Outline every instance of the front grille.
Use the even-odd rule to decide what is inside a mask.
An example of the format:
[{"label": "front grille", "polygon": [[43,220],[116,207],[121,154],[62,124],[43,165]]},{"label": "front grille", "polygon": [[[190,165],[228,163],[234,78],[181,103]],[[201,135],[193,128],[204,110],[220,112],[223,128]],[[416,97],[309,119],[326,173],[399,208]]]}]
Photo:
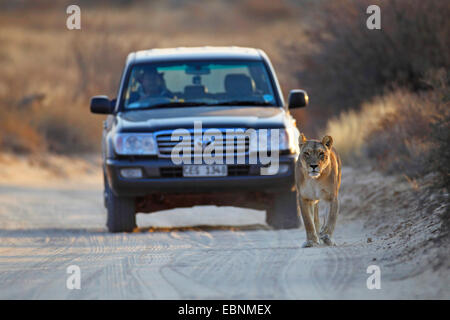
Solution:
[{"label": "front grille", "polygon": [[191,159],[202,156],[199,154],[194,154],[196,143],[198,149],[203,151],[206,146],[214,147],[219,153],[212,152],[211,155],[217,157],[223,156],[223,158],[232,156],[235,157],[248,155],[250,141],[249,137],[242,132],[234,131],[232,135],[226,135],[226,129],[219,129],[222,134],[222,139],[211,141],[205,131],[202,132],[201,139],[199,133],[197,137],[191,130],[190,135],[190,140],[186,141],[186,138],[176,141],[172,141],[172,131],[159,132],[155,133],[157,143],[159,152],[159,157],[166,158],[170,158],[174,147],[178,145],[180,147],[189,147],[191,156]]}]

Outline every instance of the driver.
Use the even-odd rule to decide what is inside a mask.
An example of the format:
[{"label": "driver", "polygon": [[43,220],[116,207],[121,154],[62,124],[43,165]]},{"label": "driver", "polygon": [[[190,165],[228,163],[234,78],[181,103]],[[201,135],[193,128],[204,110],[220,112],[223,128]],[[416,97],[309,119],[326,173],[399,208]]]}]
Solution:
[{"label": "driver", "polygon": [[174,95],[167,88],[163,76],[165,75],[162,73],[158,73],[156,68],[148,68],[143,70],[143,74],[140,82],[141,84],[139,90],[140,100],[144,100],[150,98],[158,98],[162,97],[169,98],[174,98]]}]

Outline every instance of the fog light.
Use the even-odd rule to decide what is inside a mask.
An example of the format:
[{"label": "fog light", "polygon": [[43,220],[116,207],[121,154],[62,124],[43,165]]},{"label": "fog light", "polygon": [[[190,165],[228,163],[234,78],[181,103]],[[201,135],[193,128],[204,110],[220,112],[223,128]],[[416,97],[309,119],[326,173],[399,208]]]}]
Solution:
[{"label": "fog light", "polygon": [[260,168],[261,172],[259,173],[262,175],[269,175],[284,174],[288,172],[289,170],[289,165],[287,164],[281,164],[278,166],[272,164]]},{"label": "fog light", "polygon": [[125,169],[121,169],[120,172],[122,177],[125,178],[135,178],[133,179],[141,178],[143,177],[142,170],[139,168],[127,168]]},{"label": "fog light", "polygon": [[279,172],[277,173],[282,174],[287,173],[289,170],[289,165],[287,164],[281,164],[279,167]]}]

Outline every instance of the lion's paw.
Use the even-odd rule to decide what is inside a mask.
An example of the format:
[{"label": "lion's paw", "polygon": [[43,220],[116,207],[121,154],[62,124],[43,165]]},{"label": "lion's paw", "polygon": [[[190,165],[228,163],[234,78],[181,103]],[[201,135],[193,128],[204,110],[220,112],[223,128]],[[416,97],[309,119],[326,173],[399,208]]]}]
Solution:
[{"label": "lion's paw", "polygon": [[336,246],[336,244],[334,240],[327,234],[324,234],[320,236],[321,243],[322,241],[325,245],[330,246]]},{"label": "lion's paw", "polygon": [[320,246],[319,242],[318,241],[308,240],[303,243],[302,248],[316,247]]}]

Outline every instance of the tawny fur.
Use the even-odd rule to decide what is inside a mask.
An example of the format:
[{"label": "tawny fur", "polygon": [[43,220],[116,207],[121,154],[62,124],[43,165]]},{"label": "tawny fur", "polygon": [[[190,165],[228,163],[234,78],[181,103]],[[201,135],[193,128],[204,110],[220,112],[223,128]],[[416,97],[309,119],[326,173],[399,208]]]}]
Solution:
[{"label": "tawny fur", "polygon": [[[341,180],[341,162],[336,150],[332,147],[333,141],[332,137],[326,135],[321,141],[315,140],[308,140],[302,133],[299,140],[300,150],[296,170],[300,209],[306,232],[307,240],[302,247],[312,247],[320,244],[319,240],[326,245],[335,245],[334,241],[332,237],[336,224],[339,208],[338,194]],[[328,205],[328,210],[325,224],[320,228],[320,223],[318,213],[318,206],[320,199]]]}]

